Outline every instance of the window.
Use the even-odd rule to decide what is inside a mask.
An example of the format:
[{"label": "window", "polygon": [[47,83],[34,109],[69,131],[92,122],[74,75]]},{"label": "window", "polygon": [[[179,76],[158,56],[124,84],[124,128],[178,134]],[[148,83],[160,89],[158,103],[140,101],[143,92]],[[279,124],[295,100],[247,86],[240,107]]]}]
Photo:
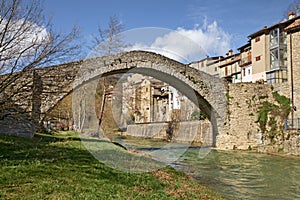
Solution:
[{"label": "window", "polygon": [[277,71],[267,72],[267,83],[269,84],[282,83],[287,81],[287,71],[285,70],[275,70]]},{"label": "window", "polygon": [[243,68],[243,74],[244,78],[246,75],[246,70],[247,69]]},{"label": "window", "polygon": [[271,47],[275,46],[279,44],[279,28],[278,28],[271,30],[270,35],[270,45]]},{"label": "window", "polygon": [[277,48],[270,51],[270,59],[271,69],[279,68],[279,49]]},{"label": "window", "polygon": [[215,67],[215,72],[217,72],[217,69],[219,68]]},{"label": "window", "polygon": [[260,41],[260,37],[258,35],[255,39],[255,42],[259,42]]},{"label": "window", "polygon": [[257,61],[260,61],[261,60],[261,56],[259,56],[255,57],[256,62]]}]

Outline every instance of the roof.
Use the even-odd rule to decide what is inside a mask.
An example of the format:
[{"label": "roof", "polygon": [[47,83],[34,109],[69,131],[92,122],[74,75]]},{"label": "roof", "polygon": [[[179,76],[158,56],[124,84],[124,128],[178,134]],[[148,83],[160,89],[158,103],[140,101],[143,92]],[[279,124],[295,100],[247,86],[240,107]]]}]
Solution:
[{"label": "roof", "polygon": [[218,61],[222,61],[227,60],[231,58],[234,59],[236,57],[240,56],[240,53],[237,53],[226,57],[224,57]]},{"label": "roof", "polygon": [[291,24],[295,21],[299,19],[300,19],[300,16],[296,16],[298,17],[295,17],[291,19],[280,22],[269,27],[266,26],[262,29],[254,33],[249,35],[248,37],[250,38],[254,38],[261,35],[266,34],[271,30],[275,28],[283,28],[290,25]]},{"label": "roof", "polygon": [[291,24],[285,28],[286,31],[295,30],[293,29],[300,28],[300,19],[295,20],[292,24]]},{"label": "roof", "polygon": [[237,50],[241,51],[249,47],[251,47],[251,44],[249,40],[247,43],[247,44],[244,45],[238,48]]},{"label": "roof", "polygon": [[219,66],[217,66],[221,68],[229,65],[230,65],[237,62],[241,59],[240,57],[240,53],[236,54],[233,54],[235,55],[229,56],[227,57],[220,61],[222,61],[229,60],[224,63],[221,62]]},{"label": "roof", "polygon": [[188,64],[190,65],[191,64],[198,63],[202,62],[206,60],[209,61],[213,60],[217,60],[221,58],[223,58],[223,56],[212,56],[214,57],[207,56],[207,57],[202,59],[198,61],[194,61]]}]

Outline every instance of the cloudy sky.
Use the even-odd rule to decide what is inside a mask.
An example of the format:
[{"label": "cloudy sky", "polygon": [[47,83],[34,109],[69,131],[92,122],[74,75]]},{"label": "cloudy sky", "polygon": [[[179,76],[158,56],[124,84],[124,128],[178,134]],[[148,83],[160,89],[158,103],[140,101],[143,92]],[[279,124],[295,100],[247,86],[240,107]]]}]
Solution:
[{"label": "cloudy sky", "polygon": [[254,0],[250,1],[242,0],[175,0],[111,0],[107,1],[97,0],[49,0],[45,2],[45,10],[47,15],[52,14],[55,28],[59,30],[66,31],[70,30],[72,25],[76,24],[82,29],[82,38],[86,45],[90,43],[92,38],[91,35],[96,34],[98,25],[105,28],[110,16],[116,15],[122,21],[125,26],[125,34],[128,39],[135,49],[152,50],[182,61],[188,62],[201,59],[208,54],[210,56],[223,55],[230,49],[235,50],[246,43],[248,35],[259,30],[265,25],[269,26],[284,20],[287,7],[295,0]]}]

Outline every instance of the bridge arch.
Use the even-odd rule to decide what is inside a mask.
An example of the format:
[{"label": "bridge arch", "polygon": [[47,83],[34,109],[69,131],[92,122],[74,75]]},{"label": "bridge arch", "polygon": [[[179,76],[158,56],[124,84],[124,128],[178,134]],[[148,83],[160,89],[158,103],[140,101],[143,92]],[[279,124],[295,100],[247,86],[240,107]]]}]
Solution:
[{"label": "bridge arch", "polygon": [[[74,91],[81,86],[94,80],[96,80],[100,77],[115,74],[123,73],[127,71],[148,75],[163,81],[169,84],[175,88],[197,105],[208,117],[211,122],[213,129],[213,143],[215,144],[216,137],[222,130],[226,118],[227,110],[227,103],[226,94],[227,88],[226,84],[223,80],[200,71],[161,55],[155,53],[143,51],[132,51],[113,55],[85,60],[76,65],[75,69],[76,75],[69,84],[73,84],[72,90],[68,84],[69,92],[74,89]],[[90,88],[91,91],[95,90],[97,88]]]}]

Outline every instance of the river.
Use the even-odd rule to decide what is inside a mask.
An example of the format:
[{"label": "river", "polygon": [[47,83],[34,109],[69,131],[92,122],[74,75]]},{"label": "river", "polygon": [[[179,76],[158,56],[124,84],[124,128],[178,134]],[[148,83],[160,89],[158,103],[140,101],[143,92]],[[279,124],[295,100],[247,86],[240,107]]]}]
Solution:
[{"label": "river", "polygon": [[[282,199],[291,200],[300,199],[300,158],[284,157],[264,154],[236,151],[221,151],[211,150],[206,156],[206,149],[194,147],[188,149],[181,157],[169,165],[193,177],[202,184],[207,186],[213,190],[219,193],[228,199],[240,199],[269,200]],[[135,148],[151,152],[163,143],[157,143],[148,140],[146,143],[146,148],[141,148],[145,142],[129,140],[125,140],[122,142]],[[149,148],[152,144],[156,148]]]},{"label": "river", "polygon": [[201,183],[220,193],[229,199],[262,199],[267,200],[272,199],[282,199],[291,200],[300,199],[300,159],[282,157],[256,153],[212,151],[204,158],[199,158],[199,149],[189,149],[184,155],[173,164],[175,168],[185,172],[195,178]]}]

